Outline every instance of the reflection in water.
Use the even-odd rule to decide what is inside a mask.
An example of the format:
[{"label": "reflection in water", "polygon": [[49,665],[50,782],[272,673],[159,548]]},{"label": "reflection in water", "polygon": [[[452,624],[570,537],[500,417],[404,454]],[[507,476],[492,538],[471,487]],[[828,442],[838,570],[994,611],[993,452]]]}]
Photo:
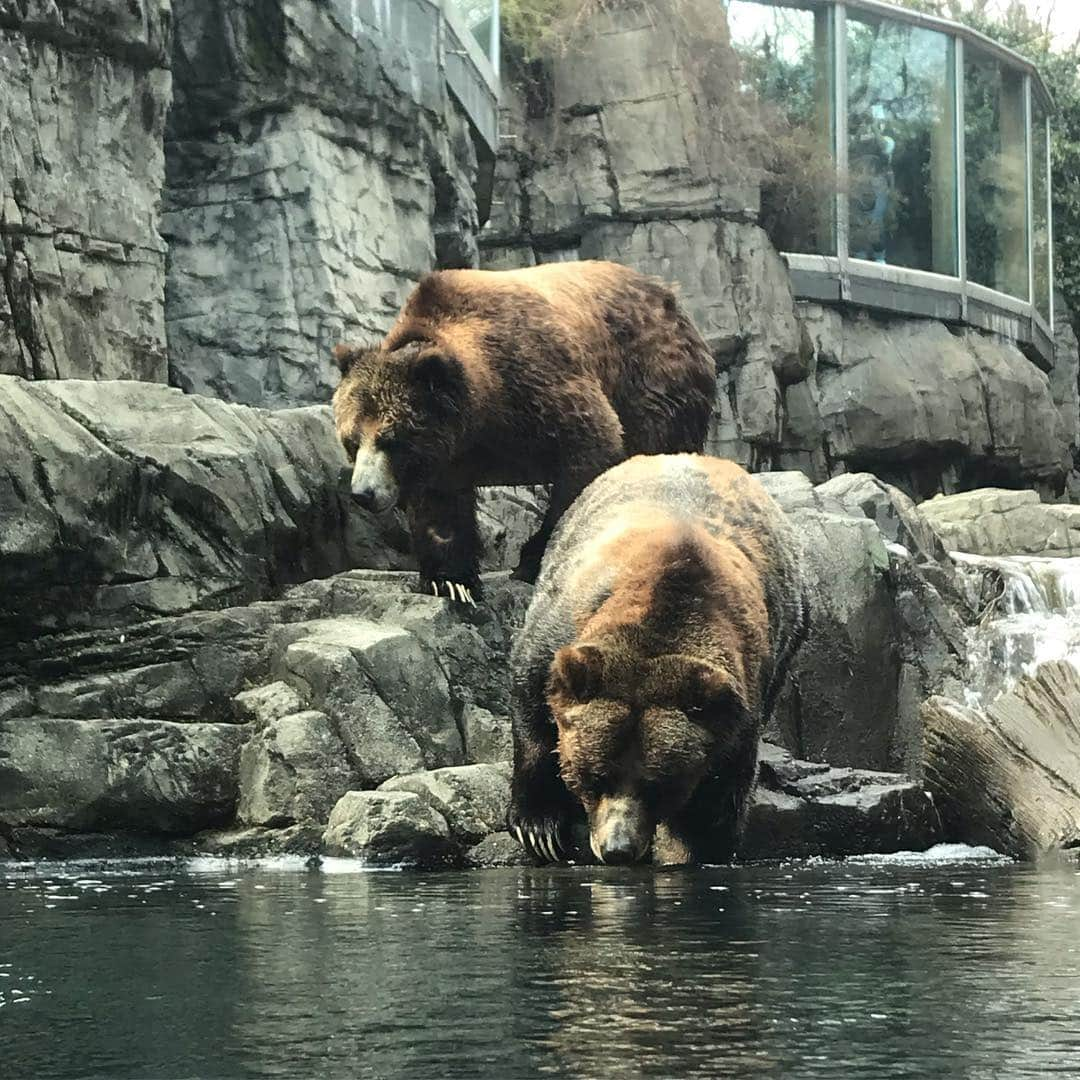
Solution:
[{"label": "reflection in water", "polygon": [[1011,1077],[1080,1074],[1080,1029],[1073,1019],[1080,985],[1080,879],[1073,865],[1033,868],[1000,862],[960,863],[895,862],[659,871],[604,868],[498,871],[468,874],[313,873],[263,869],[180,870],[0,871],[0,1016],[6,1075],[25,1077],[494,1077]]}]

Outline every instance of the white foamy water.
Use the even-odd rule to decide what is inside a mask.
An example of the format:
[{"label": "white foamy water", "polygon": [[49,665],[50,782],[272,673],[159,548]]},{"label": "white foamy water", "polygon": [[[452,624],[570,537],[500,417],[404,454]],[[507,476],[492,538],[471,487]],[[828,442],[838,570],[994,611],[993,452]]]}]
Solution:
[{"label": "white foamy water", "polygon": [[967,599],[974,610],[983,612],[980,621],[968,633],[969,684],[966,690],[966,703],[975,707],[994,699],[1043,663],[1065,660],[1080,668],[1080,558],[986,557],[952,552]]}]

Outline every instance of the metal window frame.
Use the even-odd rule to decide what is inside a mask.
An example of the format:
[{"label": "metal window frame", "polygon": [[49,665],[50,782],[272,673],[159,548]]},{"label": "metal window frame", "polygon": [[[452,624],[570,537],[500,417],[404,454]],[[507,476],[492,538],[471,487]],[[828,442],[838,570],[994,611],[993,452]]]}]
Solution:
[{"label": "metal window frame", "polygon": [[[1056,107],[1038,69],[1022,55],[953,20],[923,14],[879,0],[749,0],[765,6],[832,10],[832,27],[834,163],[838,180],[834,224],[835,256],[782,252],[792,276],[793,293],[802,300],[847,303],[904,315],[940,318],[979,327],[1014,339],[1036,364],[1048,369],[1053,362],[1054,286],[1054,255],[1051,183],[1050,122]],[[886,20],[913,25],[945,34],[953,43],[954,164],[956,176],[956,277],[852,259],[849,249],[850,233],[849,200],[844,191],[849,165],[847,59],[847,11],[862,11]],[[968,277],[965,82],[966,47],[970,45],[1022,74],[1024,91],[1028,298],[1024,300],[972,282]],[[1050,293],[1050,325],[1036,308],[1035,279],[1032,101],[1036,92],[1046,110],[1048,249]]]}]

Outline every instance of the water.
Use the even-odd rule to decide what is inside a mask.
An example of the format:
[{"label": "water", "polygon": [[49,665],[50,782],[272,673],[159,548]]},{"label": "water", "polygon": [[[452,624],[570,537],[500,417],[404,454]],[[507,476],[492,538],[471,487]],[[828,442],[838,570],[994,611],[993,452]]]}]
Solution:
[{"label": "water", "polygon": [[689,1077],[1080,1077],[1080,877],[1072,864],[1037,869],[996,860],[960,861],[948,850],[941,857],[657,872],[593,868],[446,873],[315,872],[281,866],[255,869],[213,863],[0,871],[0,1074],[12,1078],[340,1077],[344,1078]]},{"label": "water", "polygon": [[983,618],[968,634],[969,681],[966,690],[966,703],[973,706],[984,704],[1012,687],[1022,676],[1031,674],[1041,663],[1065,659],[1080,668],[1080,558],[988,557],[952,553],[971,609],[983,612]]}]

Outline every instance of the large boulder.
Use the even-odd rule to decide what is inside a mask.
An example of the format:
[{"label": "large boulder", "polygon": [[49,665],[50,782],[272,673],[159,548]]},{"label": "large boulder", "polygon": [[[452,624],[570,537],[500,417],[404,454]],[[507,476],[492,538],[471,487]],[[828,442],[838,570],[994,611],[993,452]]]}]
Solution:
[{"label": "large boulder", "polygon": [[454,838],[465,844],[476,844],[488,834],[503,830],[510,796],[510,765],[475,764],[456,768],[447,768],[392,778],[380,786],[380,791],[409,791],[418,795],[444,818]]},{"label": "large boulder", "polygon": [[434,653],[404,627],[353,617],[341,617],[291,625],[279,631],[278,674],[304,692],[312,706],[331,717],[360,783],[372,786],[400,773],[462,763],[464,750],[446,677]]},{"label": "large boulder", "polygon": [[230,820],[237,802],[237,763],[245,732],[235,725],[187,723],[143,720],[79,720],[25,718],[0,722],[0,824],[9,828],[33,826],[85,832],[123,830],[134,833],[187,834]]},{"label": "large boulder", "polygon": [[323,847],[326,855],[354,858],[376,865],[431,864],[446,861],[456,853],[445,819],[417,794],[405,791],[351,791],[344,795],[334,807],[323,837]]},{"label": "large boulder", "polygon": [[160,194],[164,179],[163,133],[170,100],[170,0],[73,0],[63,3],[5,3],[0,6],[0,248],[0,372],[32,379],[125,378],[166,381],[164,304],[165,246],[158,231]]},{"label": "large boulder", "polygon": [[0,375],[0,436],[6,448],[0,473],[0,641],[68,628],[117,626],[153,615],[259,599],[287,584],[354,566],[402,566],[404,539],[393,522],[374,518],[353,507],[342,479],[344,456],[335,438],[327,408],[310,408],[276,414],[232,406],[151,384],[66,381],[31,383]]}]

